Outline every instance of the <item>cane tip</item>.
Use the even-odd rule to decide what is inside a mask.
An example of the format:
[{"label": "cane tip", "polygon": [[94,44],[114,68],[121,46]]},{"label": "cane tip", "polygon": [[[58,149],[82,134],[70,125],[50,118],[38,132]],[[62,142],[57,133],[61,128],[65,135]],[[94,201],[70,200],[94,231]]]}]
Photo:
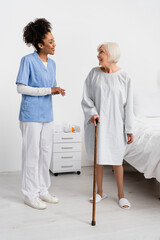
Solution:
[{"label": "cane tip", "polygon": [[96,224],[96,221],[92,221],[91,224],[93,226],[97,225]]}]

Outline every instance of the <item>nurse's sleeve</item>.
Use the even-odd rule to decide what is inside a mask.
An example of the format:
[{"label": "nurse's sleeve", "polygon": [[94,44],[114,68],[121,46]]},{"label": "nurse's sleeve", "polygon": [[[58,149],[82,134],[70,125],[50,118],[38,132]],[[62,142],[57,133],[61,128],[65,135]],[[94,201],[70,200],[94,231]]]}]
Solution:
[{"label": "nurse's sleeve", "polygon": [[86,80],[85,80],[83,92],[83,97],[81,103],[85,118],[85,124],[90,123],[89,121],[92,116],[98,114],[95,106],[94,103],[92,95],[92,71],[91,71],[88,76]]},{"label": "nurse's sleeve", "polygon": [[29,78],[30,74],[30,69],[29,62],[26,57],[23,57],[21,60],[19,70],[17,77],[16,84],[21,84],[28,85]]},{"label": "nurse's sleeve", "polygon": [[127,85],[127,98],[126,103],[124,109],[125,117],[124,121],[125,119],[125,133],[133,133],[133,95],[131,83],[131,81],[129,78]]},{"label": "nurse's sleeve", "polygon": [[51,88],[42,88],[32,87],[21,84],[17,84],[17,91],[18,93],[32,96],[41,96],[50,95],[51,93]]}]

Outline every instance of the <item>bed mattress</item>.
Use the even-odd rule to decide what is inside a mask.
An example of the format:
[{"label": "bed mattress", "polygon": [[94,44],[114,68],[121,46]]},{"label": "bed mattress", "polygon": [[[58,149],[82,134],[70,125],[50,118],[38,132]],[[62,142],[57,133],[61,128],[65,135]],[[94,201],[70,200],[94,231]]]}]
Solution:
[{"label": "bed mattress", "polygon": [[131,145],[127,145],[126,152],[124,158],[127,162],[139,171],[144,174],[145,178],[156,178],[159,183],[160,181],[160,117],[156,117],[154,118],[150,117],[147,117],[143,118],[135,118],[134,121],[134,141]]}]

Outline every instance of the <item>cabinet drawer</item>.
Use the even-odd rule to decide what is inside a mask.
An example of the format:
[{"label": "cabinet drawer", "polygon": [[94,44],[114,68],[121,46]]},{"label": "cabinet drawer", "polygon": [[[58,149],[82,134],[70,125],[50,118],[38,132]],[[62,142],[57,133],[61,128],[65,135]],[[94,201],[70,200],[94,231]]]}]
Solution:
[{"label": "cabinet drawer", "polygon": [[58,143],[65,142],[63,143],[68,142],[81,142],[81,134],[79,133],[54,133],[53,136],[53,141],[54,143]]},{"label": "cabinet drawer", "polygon": [[53,172],[63,172],[76,171],[81,169],[81,162],[79,161],[66,161],[68,162],[64,161],[58,161],[60,162],[56,161],[58,162],[53,162]]},{"label": "cabinet drawer", "polygon": [[52,161],[54,162],[65,161],[81,161],[81,152],[71,152],[67,153],[53,153],[52,157]]},{"label": "cabinet drawer", "polygon": [[53,144],[53,152],[61,152],[59,153],[64,152],[72,152],[81,151],[81,144],[79,143],[57,143]]}]

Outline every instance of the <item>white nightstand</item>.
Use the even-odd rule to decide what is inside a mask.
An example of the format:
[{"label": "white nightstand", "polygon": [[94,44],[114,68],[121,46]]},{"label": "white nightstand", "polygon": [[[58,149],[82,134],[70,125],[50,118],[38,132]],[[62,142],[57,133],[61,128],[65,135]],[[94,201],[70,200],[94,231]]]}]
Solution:
[{"label": "white nightstand", "polygon": [[80,174],[81,170],[81,136],[80,132],[72,133],[67,133],[61,132],[63,133],[53,133],[53,151],[50,168],[51,172],[53,172],[56,177],[59,173],[68,172],[77,172],[77,174]]}]

